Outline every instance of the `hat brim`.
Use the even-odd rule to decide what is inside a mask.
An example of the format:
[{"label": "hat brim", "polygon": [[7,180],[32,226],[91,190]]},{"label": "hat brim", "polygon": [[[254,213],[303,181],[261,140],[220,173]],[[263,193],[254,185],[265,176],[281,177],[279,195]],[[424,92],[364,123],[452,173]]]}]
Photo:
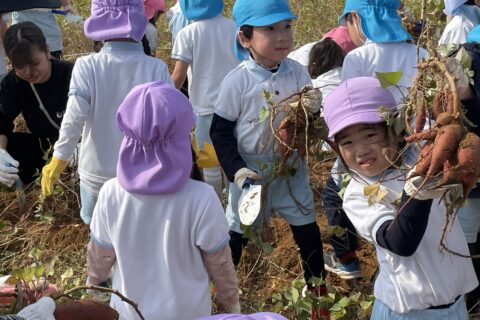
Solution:
[{"label": "hat brim", "polygon": [[367,111],[369,112],[358,113],[354,113],[343,119],[334,126],[333,128],[329,129],[328,138],[332,139],[341,131],[345,129],[354,125],[361,124],[374,124],[381,123],[385,121],[385,119],[379,115],[378,111]]},{"label": "hat brim", "polygon": [[0,12],[8,12],[25,10],[35,8],[50,8],[52,9],[61,7],[61,3],[60,0],[0,0]]},{"label": "hat brim", "polygon": [[[292,13],[290,12],[281,12],[251,20],[245,22],[243,25],[248,25],[256,27],[266,26],[274,24],[283,20],[294,20],[298,18]],[[235,54],[240,61],[244,61],[244,60],[248,59],[248,52],[239,42],[237,38],[240,27],[235,28],[235,37],[234,50]]]},{"label": "hat brim", "polygon": [[143,10],[141,11],[132,10],[127,13],[118,11],[105,11],[91,15],[84,23],[84,32],[87,37],[95,41],[102,41],[114,39],[132,39],[138,42],[141,41],[145,33],[148,21],[146,16]]},{"label": "hat brim", "polygon": [[398,42],[412,39],[406,30],[405,30],[399,17],[395,10],[383,10],[381,13],[370,8],[363,8],[359,9],[356,9],[361,18],[361,22],[362,30],[366,37],[368,39],[374,42],[382,43],[383,42]]}]

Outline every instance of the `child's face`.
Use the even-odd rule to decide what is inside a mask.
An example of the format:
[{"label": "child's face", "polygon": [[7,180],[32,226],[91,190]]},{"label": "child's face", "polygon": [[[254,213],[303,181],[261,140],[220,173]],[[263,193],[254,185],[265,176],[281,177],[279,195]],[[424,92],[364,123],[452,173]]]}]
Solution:
[{"label": "child's face", "polygon": [[37,47],[32,47],[31,58],[32,63],[14,67],[15,73],[18,77],[22,79],[31,83],[38,84],[48,81],[51,75],[51,70],[50,59],[51,57],[49,52],[40,51]]},{"label": "child's face", "polygon": [[390,162],[386,157],[383,152],[385,148],[389,147],[387,154],[390,160],[395,156],[391,154],[396,152],[396,148],[387,141],[389,141],[384,124],[358,124],[346,128],[337,135],[336,140],[341,154],[348,167],[359,173],[368,177],[373,177],[381,174],[384,170],[390,166]]},{"label": "child's face", "polygon": [[292,20],[283,20],[271,25],[259,27],[254,27],[251,39],[249,39],[240,31],[240,39],[243,46],[249,50],[256,62],[268,68],[274,68],[276,65],[287,57],[291,50],[293,45],[293,39]]}]

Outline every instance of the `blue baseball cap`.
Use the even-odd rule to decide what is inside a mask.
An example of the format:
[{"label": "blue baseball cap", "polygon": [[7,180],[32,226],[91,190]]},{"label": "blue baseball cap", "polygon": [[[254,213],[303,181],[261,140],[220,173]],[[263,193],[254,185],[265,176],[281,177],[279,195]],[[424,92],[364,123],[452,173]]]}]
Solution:
[{"label": "blue baseball cap", "polygon": [[[241,26],[246,25],[254,26],[258,27],[271,25],[283,20],[292,20],[297,18],[290,10],[287,0],[237,0],[234,5],[232,14],[235,22],[235,33],[237,36]],[[249,55],[248,51],[239,43],[236,36],[235,38],[234,49],[237,58],[241,61],[248,59]]]},{"label": "blue baseball cap", "polygon": [[467,36],[467,42],[471,43],[473,42],[480,43],[480,25],[478,25],[469,32]]},{"label": "blue baseball cap", "polygon": [[397,13],[400,6],[400,0],[346,0],[344,9],[342,14],[338,20],[339,24],[346,25],[345,16],[353,11],[357,12],[360,17],[362,30],[367,39],[374,42],[398,42],[412,39],[401,23],[401,19]]},{"label": "blue baseball cap", "polygon": [[218,16],[222,12],[224,8],[224,4],[223,0],[180,0],[180,5],[183,15],[189,20],[204,20]]}]

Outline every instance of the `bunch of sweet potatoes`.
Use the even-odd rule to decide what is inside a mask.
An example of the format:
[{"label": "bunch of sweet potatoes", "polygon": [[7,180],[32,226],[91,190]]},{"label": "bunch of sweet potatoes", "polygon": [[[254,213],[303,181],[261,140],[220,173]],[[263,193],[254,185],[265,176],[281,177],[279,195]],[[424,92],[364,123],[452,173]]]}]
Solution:
[{"label": "bunch of sweet potatoes", "polygon": [[[462,113],[450,92],[438,91],[433,99],[431,110],[427,110],[427,104],[424,98],[420,96],[417,99],[415,114],[415,132],[406,138],[406,142],[424,141],[419,159],[416,165],[415,174],[427,177],[432,177],[441,174],[442,178],[437,187],[445,185],[458,183],[463,186],[464,199],[466,198],[480,176],[480,137],[467,131],[464,125]],[[428,114],[433,114],[436,123],[429,130],[423,130],[426,122],[429,118]]]}]

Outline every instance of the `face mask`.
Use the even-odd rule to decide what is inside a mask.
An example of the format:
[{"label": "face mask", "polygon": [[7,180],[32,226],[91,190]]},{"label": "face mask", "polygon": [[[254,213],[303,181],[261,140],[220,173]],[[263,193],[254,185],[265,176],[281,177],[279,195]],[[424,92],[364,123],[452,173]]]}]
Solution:
[{"label": "face mask", "polygon": [[357,23],[354,21],[353,25],[358,38],[361,42],[363,46],[365,44],[365,40],[358,28]]}]

